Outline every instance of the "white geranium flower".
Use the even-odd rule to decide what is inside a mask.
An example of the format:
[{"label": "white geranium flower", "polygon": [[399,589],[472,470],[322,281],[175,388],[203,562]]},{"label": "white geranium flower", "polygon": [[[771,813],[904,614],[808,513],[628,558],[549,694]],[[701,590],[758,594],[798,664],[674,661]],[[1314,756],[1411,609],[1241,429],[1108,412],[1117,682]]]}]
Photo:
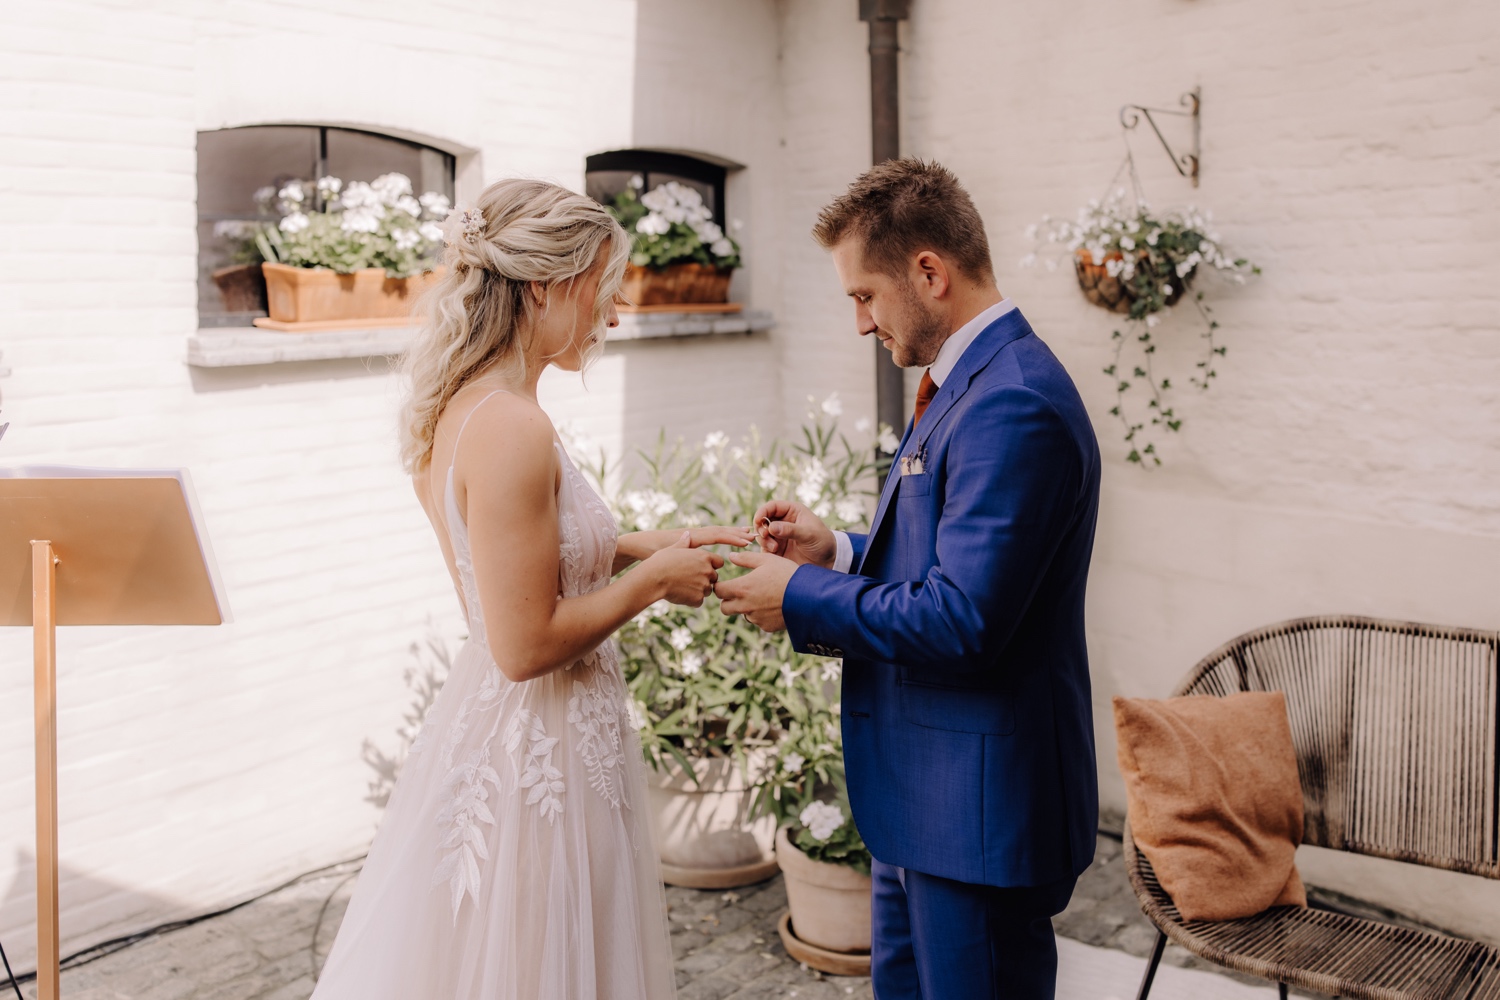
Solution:
[{"label": "white geranium flower", "polygon": [[671,224],[665,216],[654,211],[639,219],[636,225],[636,230],[644,235],[653,236],[665,235],[671,229]]},{"label": "white geranium flower", "polygon": [[848,523],[858,523],[862,521],[864,516],[864,505],[859,499],[852,497],[847,497],[838,501],[835,511],[839,519]]},{"label": "white geranium flower", "polygon": [[681,626],[672,630],[669,637],[669,643],[672,647],[680,652],[686,649],[693,642],[693,636],[691,630],[685,626]]},{"label": "white geranium flower", "polygon": [[804,827],[819,841],[827,841],[844,823],[846,818],[839,807],[829,803],[813,802],[800,813],[799,819]]},{"label": "white geranium flower", "polygon": [[213,228],[213,233],[216,237],[233,239],[237,240],[246,239],[253,235],[255,228],[255,223],[239,220],[224,220],[216,223]]},{"label": "white geranium flower", "polygon": [[419,218],[423,212],[423,208],[420,202],[415,198],[409,195],[405,195],[397,199],[395,207],[409,215],[413,218]]},{"label": "white geranium flower", "polygon": [[278,227],[283,233],[292,234],[305,230],[311,224],[308,216],[301,212],[292,212],[279,221]]},{"label": "white geranium flower", "polygon": [[369,185],[382,203],[388,206],[395,206],[401,197],[411,195],[413,190],[410,180],[406,175],[396,172],[391,172],[378,177]]},{"label": "white geranium flower", "polygon": [[276,189],[272,186],[269,185],[258,188],[253,195],[253,200],[259,205],[263,207],[268,206],[271,201],[276,197]]},{"label": "white geranium flower", "polygon": [[1125,263],[1123,259],[1117,258],[1113,258],[1106,261],[1105,266],[1107,275],[1112,278],[1117,277],[1125,267]]},{"label": "white geranium flower", "polygon": [[277,197],[285,201],[297,204],[304,200],[304,193],[300,182],[293,182],[288,183],[277,192]]},{"label": "white geranium flower", "polygon": [[426,242],[435,243],[441,241],[443,234],[441,226],[438,223],[429,221],[424,223],[417,228],[417,231]]},{"label": "white geranium flower", "polygon": [[843,409],[842,403],[837,392],[832,393],[822,402],[821,407],[823,413],[833,417],[838,417],[842,415]]},{"label": "white geranium flower", "polygon": [[396,229],[392,235],[396,248],[400,251],[406,251],[414,248],[422,242],[422,235],[415,229]]},{"label": "white geranium flower", "polygon": [[701,669],[705,661],[701,654],[694,652],[688,652],[683,655],[681,662],[681,671],[686,676],[692,676],[697,674]]},{"label": "white geranium flower", "polygon": [[721,258],[727,258],[735,255],[736,251],[732,242],[726,238],[720,238],[712,243],[709,248],[714,255]]},{"label": "white geranium flower", "polygon": [[325,198],[331,198],[337,196],[342,187],[343,181],[336,176],[328,175],[318,179],[316,189],[319,195]]},{"label": "white geranium flower", "polygon": [[373,208],[380,205],[380,198],[369,183],[357,181],[347,184],[342,191],[339,201],[341,207],[346,210],[350,209]]},{"label": "white geranium flower", "polygon": [[879,449],[888,454],[894,454],[900,444],[899,440],[889,425],[881,424],[877,436],[876,443]]},{"label": "white geranium flower", "polygon": [[767,490],[774,490],[780,482],[780,473],[776,466],[772,465],[766,465],[760,470],[758,482],[761,488]]},{"label": "white geranium flower", "polygon": [[1147,237],[1146,240],[1147,244],[1153,247],[1157,245],[1159,238],[1161,234],[1161,230],[1157,229],[1152,231]]},{"label": "white geranium flower", "polygon": [[1128,236],[1122,236],[1119,241],[1121,248],[1126,251],[1133,251],[1136,246],[1135,240]]},{"label": "white geranium flower", "polygon": [[1173,293],[1173,286],[1170,284],[1164,284],[1162,287],[1162,293],[1164,297],[1170,297]]},{"label": "white geranium flower", "polygon": [[788,773],[795,773],[800,771],[806,762],[805,758],[794,750],[782,756],[783,765]]},{"label": "white geranium flower", "polygon": [[669,223],[678,224],[687,222],[689,218],[688,211],[681,206],[673,204],[668,206],[661,211],[662,217],[666,219]]},{"label": "white geranium flower", "polygon": [[724,234],[721,228],[711,221],[698,220],[692,223],[693,230],[702,242],[706,244],[712,244],[722,239]]},{"label": "white geranium flower", "polygon": [[639,190],[644,187],[644,177],[640,174],[633,174],[629,181],[629,186],[634,189]]},{"label": "white geranium flower", "polygon": [[674,205],[675,200],[666,186],[660,186],[640,196],[640,201],[650,212],[660,212]]},{"label": "white geranium flower", "polygon": [[421,206],[433,217],[445,217],[451,210],[451,203],[449,198],[440,192],[428,191],[421,195],[418,200]]},{"label": "white geranium flower", "polygon": [[346,232],[358,232],[373,233],[378,231],[381,216],[372,208],[361,208],[345,211],[342,216],[340,225],[342,230]]}]

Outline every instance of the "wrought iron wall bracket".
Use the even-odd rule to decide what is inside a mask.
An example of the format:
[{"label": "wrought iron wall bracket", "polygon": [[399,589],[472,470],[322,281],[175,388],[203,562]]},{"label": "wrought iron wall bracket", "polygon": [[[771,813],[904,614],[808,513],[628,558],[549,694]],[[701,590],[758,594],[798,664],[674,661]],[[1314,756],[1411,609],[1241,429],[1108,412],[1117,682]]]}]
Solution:
[{"label": "wrought iron wall bracket", "polygon": [[[1136,105],[1124,105],[1120,111],[1120,124],[1126,132],[1136,129],[1142,117],[1149,124],[1180,175],[1189,178],[1194,188],[1198,187],[1201,151],[1200,126],[1201,88],[1195,88],[1191,91],[1183,94],[1178,103],[1186,110],[1152,108]],[[1179,154],[1173,150],[1155,120],[1154,115],[1166,115],[1191,118],[1192,144],[1191,152]]]}]

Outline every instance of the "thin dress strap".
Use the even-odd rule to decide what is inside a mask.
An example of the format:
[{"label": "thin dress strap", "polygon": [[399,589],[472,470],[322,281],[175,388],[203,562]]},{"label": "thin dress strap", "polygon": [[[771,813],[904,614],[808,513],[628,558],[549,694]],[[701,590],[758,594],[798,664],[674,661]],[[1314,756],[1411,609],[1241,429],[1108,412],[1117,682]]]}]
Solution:
[{"label": "thin dress strap", "polygon": [[457,449],[463,433],[468,423],[479,409],[486,402],[495,395],[503,393],[509,394],[508,390],[495,390],[488,394],[475,405],[466,416],[460,427],[451,453],[449,471],[450,477],[456,461]]}]

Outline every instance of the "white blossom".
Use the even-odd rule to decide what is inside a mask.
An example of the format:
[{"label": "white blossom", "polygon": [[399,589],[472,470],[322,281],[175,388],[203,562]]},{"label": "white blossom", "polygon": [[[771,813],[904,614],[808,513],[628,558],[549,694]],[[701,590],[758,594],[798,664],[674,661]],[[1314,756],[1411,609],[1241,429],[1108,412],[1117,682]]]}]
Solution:
[{"label": "white blossom", "polygon": [[719,456],[713,452],[708,452],[703,455],[701,461],[702,467],[705,472],[712,474],[717,472],[720,462]]},{"label": "white blossom", "polygon": [[805,758],[794,750],[783,755],[782,760],[783,766],[788,773],[795,773],[800,772],[806,762]]},{"label": "white blossom", "polygon": [[378,177],[369,185],[383,204],[390,206],[395,206],[401,197],[411,195],[413,190],[410,180],[406,175],[396,172],[391,172]]},{"label": "white blossom", "polygon": [[634,189],[638,190],[644,187],[644,177],[640,174],[633,174],[629,181],[629,186]]},{"label": "white blossom", "polygon": [[278,227],[283,233],[294,234],[308,228],[310,221],[309,217],[301,212],[293,212],[280,220]]},{"label": "white blossom", "polygon": [[1156,313],[1150,313],[1145,317],[1145,321],[1148,328],[1153,328],[1160,323],[1160,316]]},{"label": "white blossom", "polygon": [[423,239],[431,243],[439,242],[442,238],[442,228],[438,223],[429,221],[424,223],[417,228],[417,232],[421,235]]},{"label": "white blossom", "polygon": [[812,513],[817,517],[821,519],[827,519],[833,510],[828,501],[824,500],[816,504],[812,508]]},{"label": "white blossom", "polygon": [[1147,244],[1153,247],[1157,245],[1159,238],[1161,234],[1161,230],[1157,229],[1149,233],[1146,240]]},{"label": "white blossom", "polygon": [[623,506],[633,514],[638,525],[644,530],[654,529],[663,519],[677,510],[676,500],[669,494],[656,490],[638,490],[627,492],[621,499]]},{"label": "white blossom", "polygon": [[300,182],[293,182],[288,183],[277,192],[277,197],[285,201],[297,204],[304,200],[304,193]]},{"label": "white blossom", "polygon": [[842,403],[837,392],[832,393],[822,402],[821,407],[823,413],[833,417],[838,417],[842,415],[843,410]]},{"label": "white blossom", "polygon": [[685,626],[681,626],[672,630],[669,637],[669,643],[672,647],[680,652],[686,649],[693,642],[693,635],[690,629]]},{"label": "white blossom", "polygon": [[276,195],[276,190],[273,186],[267,185],[257,189],[252,196],[254,201],[259,205],[263,207],[268,205]]},{"label": "white blossom", "polygon": [[867,417],[860,417],[855,424],[855,429],[859,434],[868,433],[872,427],[872,421]]},{"label": "white blossom", "polygon": [[642,701],[631,700],[626,703],[627,714],[631,727],[637,731],[644,730],[648,724],[649,718],[647,707]]},{"label": "white blossom", "polygon": [[730,450],[730,456],[733,461],[740,462],[747,456],[748,452],[744,447],[736,446]]},{"label": "white blossom", "polygon": [[422,235],[415,229],[403,229],[395,229],[392,235],[396,248],[400,251],[406,251],[414,248],[422,242]]},{"label": "white blossom", "polygon": [[720,238],[712,242],[709,249],[715,256],[723,258],[734,256],[736,252],[733,243],[727,238]]},{"label": "white blossom", "polygon": [[726,433],[722,431],[710,432],[704,439],[703,446],[704,450],[714,450],[719,449],[728,444],[729,439]]},{"label": "white blossom", "polygon": [[776,488],[780,481],[780,476],[779,471],[775,465],[766,465],[760,470],[758,482],[761,488],[765,490],[772,490]]},{"label": "white blossom", "polygon": [[348,232],[359,232],[374,233],[379,229],[380,215],[372,208],[360,208],[352,210],[347,210],[343,213],[340,224],[342,230]]},{"label": "white blossom", "polygon": [[417,199],[409,195],[404,195],[397,199],[394,207],[414,218],[419,218],[423,210],[422,206]]},{"label": "white blossom", "polygon": [[342,187],[343,181],[335,176],[327,175],[317,179],[316,188],[319,195],[325,198],[331,198],[337,196]]},{"label": "white blossom", "polygon": [[1133,251],[1136,246],[1135,240],[1128,236],[1123,236],[1119,241],[1121,248],[1126,251]]},{"label": "white blossom", "polygon": [[665,216],[653,211],[640,219],[636,224],[636,230],[644,235],[653,236],[665,235],[671,229],[671,224]]},{"label": "white blossom", "polygon": [[799,815],[800,823],[819,841],[827,841],[845,822],[846,818],[839,807],[832,804],[815,801],[807,806]]},{"label": "white blossom", "polygon": [[862,502],[854,497],[847,497],[838,501],[836,508],[836,513],[839,519],[847,523],[858,523],[862,521],[864,516],[864,507]]},{"label": "white blossom", "polygon": [[827,480],[827,471],[819,459],[811,458],[804,468],[801,480],[796,490],[796,494],[799,500],[810,507],[817,503],[821,497],[824,486]]},{"label": "white blossom", "polygon": [[644,609],[634,617],[633,621],[638,625],[643,625],[653,619],[662,617],[671,610],[671,603],[665,600],[658,600]]},{"label": "white blossom", "polygon": [[240,220],[225,220],[214,223],[213,234],[217,237],[238,240],[248,239],[253,235],[256,229],[256,223]]},{"label": "white blossom", "polygon": [[433,191],[429,191],[422,194],[418,200],[421,206],[433,217],[445,217],[451,209],[450,199],[444,194]]},{"label": "white blossom", "polygon": [[899,440],[889,425],[882,424],[877,435],[876,443],[880,450],[889,454],[894,454],[900,444]]},{"label": "white blossom", "polygon": [[834,660],[823,663],[821,670],[821,680],[828,682],[838,679],[842,670],[842,660]]},{"label": "white blossom", "polygon": [[703,655],[696,652],[688,652],[683,655],[681,662],[681,671],[686,676],[692,676],[697,674],[701,669],[705,661]]},{"label": "white blossom", "polygon": [[1162,293],[1164,297],[1170,297],[1173,293],[1173,287],[1170,283],[1162,285]]}]

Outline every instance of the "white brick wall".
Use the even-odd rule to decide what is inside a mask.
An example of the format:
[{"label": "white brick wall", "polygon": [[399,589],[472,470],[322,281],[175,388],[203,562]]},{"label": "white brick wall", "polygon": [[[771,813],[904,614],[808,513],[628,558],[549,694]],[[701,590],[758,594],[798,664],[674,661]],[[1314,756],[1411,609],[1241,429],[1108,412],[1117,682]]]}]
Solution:
[{"label": "white brick wall", "polygon": [[[1123,806],[1108,701],[1113,694],[1162,696],[1203,654],[1239,632],[1293,615],[1345,612],[1500,628],[1500,293],[1494,280],[1500,248],[1500,71],[1492,50],[1500,16],[1493,4],[1366,0],[1313,9],[1283,0],[1254,4],[1137,0],[1105,6],[917,2],[903,36],[903,151],[942,160],[962,177],[986,219],[1000,282],[1070,368],[1094,416],[1106,459],[1103,508],[1090,591],[1090,632],[1105,804]],[[1148,195],[1160,207],[1193,201],[1213,209],[1224,238],[1267,269],[1264,278],[1216,297],[1228,355],[1207,398],[1183,393],[1184,434],[1165,443],[1166,467],[1149,475],[1124,463],[1105,376],[1111,317],[1083,301],[1068,273],[1018,269],[1025,225],[1046,213],[1067,215],[1103,191],[1123,155],[1116,114],[1125,102],[1169,107],[1195,84],[1203,87],[1203,176],[1197,192],[1177,177],[1149,133],[1134,140]],[[824,255],[802,237],[813,209],[864,166],[868,91],[854,6],[791,0],[784,54],[789,219],[785,252],[792,337],[812,363],[782,372],[786,385],[817,381],[839,362],[862,386],[867,381],[864,345],[852,345]],[[1472,878],[1392,875],[1400,866],[1348,868],[1311,856],[1302,865],[1316,881],[1420,909],[1434,920],[1500,940],[1495,884]],[[1160,329],[1165,360],[1185,367],[1195,330],[1177,319]]]},{"label": "white brick wall", "polygon": [[[433,628],[452,637],[462,629],[436,546],[394,458],[395,383],[382,362],[337,361],[216,370],[188,369],[181,360],[196,324],[195,133],[202,129],[271,122],[333,122],[421,137],[460,153],[460,198],[502,175],[544,176],[580,188],[586,154],[651,142],[762,163],[774,142],[773,128],[743,129],[713,112],[675,114],[697,101],[746,116],[773,91],[776,25],[770,4],[716,4],[738,33],[734,74],[683,95],[676,78],[637,79],[636,32],[659,48],[654,65],[668,67],[667,21],[627,0],[579,0],[550,4],[465,0],[436,7],[389,2],[61,2],[5,9],[0,64],[0,349],[13,373],[3,381],[4,462],[191,467],[238,620],[224,629],[66,629],[59,640],[64,949],[227,904],[298,872],[362,852],[378,817],[362,800],[370,773],[358,757],[366,736],[389,746],[406,700],[407,646]],[[698,437],[713,427],[773,426],[780,412],[770,336],[760,335],[612,346],[584,390],[573,377],[549,378],[543,393],[555,416],[619,450],[654,440],[659,426]],[[0,940],[22,968],[32,964],[33,844],[29,635],[13,629],[0,635]],[[735,179],[730,212],[745,213],[752,272],[741,291],[771,297],[777,276],[774,255],[756,251],[774,235],[773,171],[751,169]],[[693,45],[717,38],[713,24],[688,19]],[[685,46],[694,74],[713,68]],[[730,378],[743,390],[722,413]]]}]

